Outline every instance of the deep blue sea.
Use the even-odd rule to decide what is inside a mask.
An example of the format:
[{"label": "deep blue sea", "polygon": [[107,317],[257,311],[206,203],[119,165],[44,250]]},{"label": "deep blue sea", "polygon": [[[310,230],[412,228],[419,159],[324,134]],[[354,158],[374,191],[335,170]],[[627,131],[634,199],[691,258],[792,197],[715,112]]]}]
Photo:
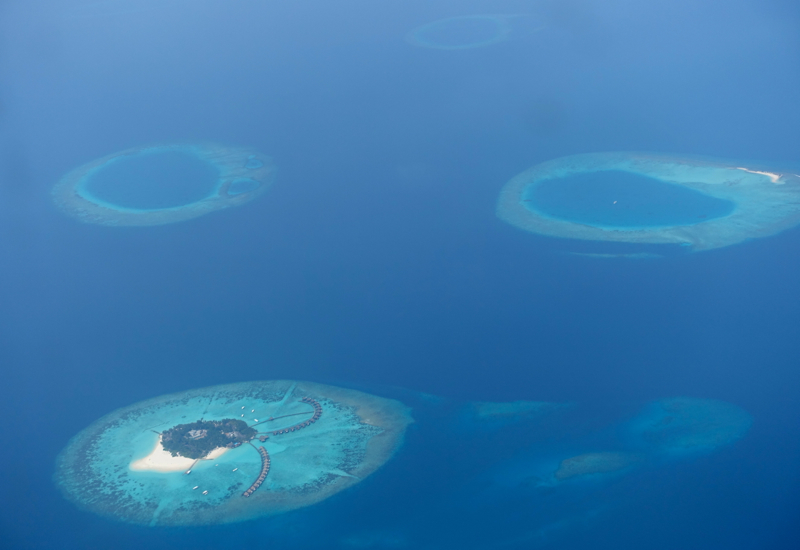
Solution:
[{"label": "deep blue sea", "polygon": [[[669,249],[660,257],[599,257],[570,253],[628,253],[628,245],[546,237],[517,229],[495,217],[496,197],[507,180],[540,162],[580,153],[632,151],[719,158],[796,170],[800,164],[800,4],[790,0],[5,0],[0,3],[0,547],[4,549],[164,549],[319,548],[512,549],[788,550],[800,547],[800,228],[706,252]],[[271,379],[306,380],[358,389],[407,402],[415,419],[398,454],[365,481],[315,506],[278,516],[222,526],[155,528],[124,524],[83,511],[64,498],[52,480],[57,456],[75,434],[110,411],[163,394],[218,384]],[[272,156],[279,172],[272,190],[249,203],[174,224],[146,227],[111,227],[81,222],[56,209],[49,192],[66,172],[98,158],[133,147],[165,142],[211,142],[250,148]],[[612,448],[629,420],[649,402],[679,396],[727,401],[749,412],[754,422],[744,437],[709,453],[658,463],[609,480],[551,492],[529,491],[522,482],[540,463],[573,450]],[[573,403],[569,413],[554,419],[475,431],[451,421],[464,402],[521,400]],[[442,19],[504,13],[496,28],[469,17],[463,31],[441,28],[429,36],[449,47],[432,49],[406,38],[411,31]],[[454,48],[465,40],[481,47]]]}]

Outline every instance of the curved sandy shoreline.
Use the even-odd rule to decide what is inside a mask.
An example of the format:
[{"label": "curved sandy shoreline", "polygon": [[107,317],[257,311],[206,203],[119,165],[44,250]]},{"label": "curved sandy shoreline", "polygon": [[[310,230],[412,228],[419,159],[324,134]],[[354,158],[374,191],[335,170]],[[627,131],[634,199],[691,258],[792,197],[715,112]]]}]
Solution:
[{"label": "curved sandy shoreline", "polygon": [[[173,456],[163,448],[160,435],[158,441],[152,451],[147,455],[130,463],[129,468],[135,471],[151,471],[164,473],[189,470],[196,461],[196,459],[178,456]],[[204,459],[208,460],[217,458],[229,449],[225,447],[220,447],[211,451]]]}]

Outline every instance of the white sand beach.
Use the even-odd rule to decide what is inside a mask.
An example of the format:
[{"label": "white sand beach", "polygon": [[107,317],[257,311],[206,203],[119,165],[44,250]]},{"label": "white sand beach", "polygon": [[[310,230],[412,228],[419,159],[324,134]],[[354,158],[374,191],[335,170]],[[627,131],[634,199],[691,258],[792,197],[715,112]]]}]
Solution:
[{"label": "white sand beach", "polygon": [[[131,462],[130,469],[136,471],[173,472],[188,470],[194,463],[195,459],[177,456],[173,456],[163,448],[160,436],[158,441],[152,452],[140,459]],[[204,458],[209,460],[217,458],[229,449],[225,447],[220,447],[213,450]]]},{"label": "white sand beach", "polygon": [[736,169],[744,171],[750,173],[763,175],[768,177],[772,182],[777,184],[782,176],[781,174],[763,171],[752,170],[742,167],[736,167]]}]

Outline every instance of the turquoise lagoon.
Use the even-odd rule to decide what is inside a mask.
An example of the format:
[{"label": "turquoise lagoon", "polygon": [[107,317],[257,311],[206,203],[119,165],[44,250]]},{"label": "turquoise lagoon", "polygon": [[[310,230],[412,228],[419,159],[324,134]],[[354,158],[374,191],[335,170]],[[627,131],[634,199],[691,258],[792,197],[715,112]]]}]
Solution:
[{"label": "turquoise lagoon", "polygon": [[525,206],[550,218],[566,220],[571,222],[610,228],[636,228],[692,225],[731,214],[736,206],[733,202],[709,196],[689,188],[669,184],[655,178],[618,170],[607,170],[598,172],[584,173],[543,181],[538,185],[530,187],[524,196]]},{"label": "turquoise lagoon", "polygon": [[[408,409],[400,402],[346,389],[303,382],[271,381],[223,385],[162,396],[127,407],[105,416],[74,437],[58,458],[55,480],[65,496],[83,509],[126,522],[153,525],[193,525],[234,522],[284,512],[313,504],[355,484],[378,469],[399,447],[410,418]],[[266,441],[253,440],[210,460],[202,460],[174,471],[141,470],[134,464],[151,453],[159,442],[159,431],[200,419],[209,420],[239,418],[265,432]],[[242,495],[259,476],[262,465],[257,446],[264,446],[272,462],[264,483],[249,498]],[[315,410],[303,398],[312,398],[320,404],[323,412],[317,422],[296,431],[274,435],[278,431],[309,419]]]}]

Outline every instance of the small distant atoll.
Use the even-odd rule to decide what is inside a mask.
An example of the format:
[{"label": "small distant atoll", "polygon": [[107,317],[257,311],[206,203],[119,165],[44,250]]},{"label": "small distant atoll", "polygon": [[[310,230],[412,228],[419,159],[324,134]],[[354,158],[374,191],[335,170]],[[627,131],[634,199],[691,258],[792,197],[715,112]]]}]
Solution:
[{"label": "small distant atoll", "polygon": [[256,434],[256,430],[248,426],[244,421],[236,419],[224,419],[213,421],[198,421],[191,423],[177,425],[162,433],[161,441],[163,448],[173,456],[180,456],[195,459],[203,458],[214,449],[224,447],[231,448],[236,447],[253,439]]}]

